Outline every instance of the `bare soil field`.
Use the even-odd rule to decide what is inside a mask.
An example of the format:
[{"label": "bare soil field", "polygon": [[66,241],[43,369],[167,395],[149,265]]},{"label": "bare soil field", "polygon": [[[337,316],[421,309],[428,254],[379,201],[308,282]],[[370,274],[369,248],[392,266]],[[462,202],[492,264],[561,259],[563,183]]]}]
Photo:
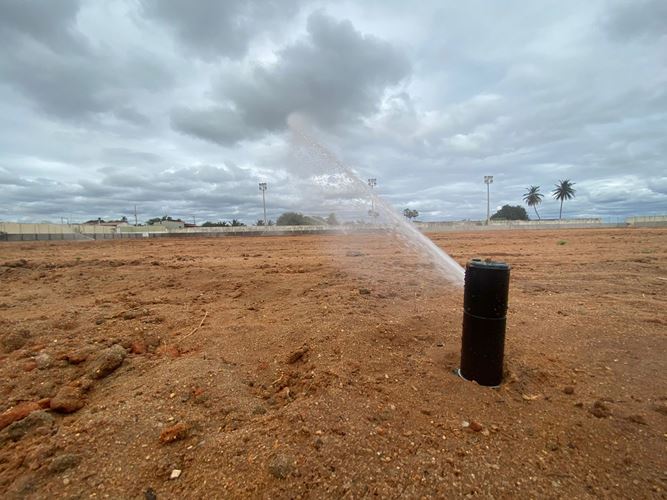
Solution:
[{"label": "bare soil field", "polygon": [[379,235],[165,239],[134,241],[8,243],[0,246],[0,498],[321,498],[398,497],[595,498],[599,497],[666,498],[667,492],[667,229],[617,229],[434,234],[430,237],[462,264],[471,257],[490,257],[512,264],[504,385],[494,390],[457,378],[462,316],[462,289],[447,283],[427,264],[393,240]]}]

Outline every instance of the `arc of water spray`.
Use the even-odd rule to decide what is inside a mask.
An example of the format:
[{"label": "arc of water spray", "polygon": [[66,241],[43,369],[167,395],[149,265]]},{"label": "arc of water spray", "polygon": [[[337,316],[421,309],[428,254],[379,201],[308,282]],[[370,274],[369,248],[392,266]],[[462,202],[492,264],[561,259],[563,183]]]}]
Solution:
[{"label": "arc of water spray", "polygon": [[336,173],[341,174],[348,178],[357,190],[364,193],[374,201],[375,209],[381,212],[392,224],[392,228],[430,261],[445,279],[458,286],[463,286],[465,271],[456,261],[416,228],[413,224],[409,222],[392,206],[373,192],[352,170],[338,159],[335,155],[306,132],[297,115],[291,115],[288,120],[288,124],[295,138],[319,158],[335,169]]}]

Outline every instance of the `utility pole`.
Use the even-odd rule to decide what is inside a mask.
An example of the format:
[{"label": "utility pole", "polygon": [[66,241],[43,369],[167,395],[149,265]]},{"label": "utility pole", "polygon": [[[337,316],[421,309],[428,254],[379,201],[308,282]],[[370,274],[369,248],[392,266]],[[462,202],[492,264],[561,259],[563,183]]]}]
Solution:
[{"label": "utility pole", "polygon": [[134,208],[134,213],[135,223],[135,227],[138,226],[137,211],[137,207],[135,203]]},{"label": "utility pole", "polygon": [[371,193],[371,209],[370,214],[373,218],[374,222],[378,214],[376,213],[374,205],[374,198],[372,193],[373,189],[377,184],[377,179],[375,178],[369,178],[368,181],[368,186],[370,187]]},{"label": "utility pole", "polygon": [[484,181],[487,187],[487,211],[486,224],[488,227],[490,220],[490,184],[493,183],[493,176],[484,176]]},{"label": "utility pole", "polygon": [[267,183],[265,182],[260,182],[259,185],[259,189],[262,193],[263,208],[264,220],[264,226],[266,227],[268,224],[266,212],[265,193],[267,189]]}]

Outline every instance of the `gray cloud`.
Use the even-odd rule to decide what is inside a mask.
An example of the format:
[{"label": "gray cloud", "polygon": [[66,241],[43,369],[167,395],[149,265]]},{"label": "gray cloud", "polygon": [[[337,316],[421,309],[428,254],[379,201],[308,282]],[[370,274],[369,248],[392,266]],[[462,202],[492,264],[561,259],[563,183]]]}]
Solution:
[{"label": "gray cloud", "polygon": [[603,24],[612,38],[620,40],[634,39],[652,39],[657,36],[667,36],[667,3],[662,0],[632,0],[634,1],[617,2],[604,17]]},{"label": "gray cloud", "polygon": [[171,84],[171,73],[154,60],[150,52],[136,47],[128,54],[118,54],[110,45],[92,43],[76,24],[81,8],[78,1],[49,2],[21,1],[8,0],[0,8],[0,38],[8,48],[0,54],[0,84],[11,87],[39,110],[60,119],[78,121],[91,119],[102,113],[108,113],[119,120],[136,125],[147,125],[150,120],[136,108],[135,100],[144,91],[157,91]]},{"label": "gray cloud", "polygon": [[37,0],[4,0],[1,7],[0,24],[0,41],[6,44],[6,48],[11,49],[18,38],[23,40],[28,39],[46,45],[55,49],[65,49],[71,51],[80,51],[84,42],[76,32],[74,27],[80,6],[80,0],[63,0],[56,2],[44,2]]},{"label": "gray cloud", "polygon": [[416,207],[426,220],[484,217],[487,203],[483,175],[495,175],[490,205],[519,204],[527,186],[539,184],[547,195],[539,212],[547,218],[558,215],[558,203],[548,195],[558,178],[572,178],[578,195],[564,206],[566,216],[618,216],[666,211],[667,195],[664,160],[667,155],[667,74],[664,70],[665,3],[659,0],[528,4],[522,0],[406,3],[373,1],[195,2],[120,0],[116,2],[6,0],[0,3],[0,176],[0,219],[31,220],[130,216],[136,203],[142,219],[165,214],[203,219],[242,218],[251,223],[262,215],[257,182],[268,181],[267,203],[271,219],[286,210],[366,216],[368,200],[318,187],[308,179],[315,171],[325,175],[328,163],[319,159],[296,165],[284,122],[294,111],[309,115],[312,133],[362,176],[378,178],[377,191],[398,207]]},{"label": "gray cloud", "polygon": [[146,16],[165,24],[173,30],[181,43],[193,54],[198,57],[209,58],[225,57],[238,58],[245,54],[252,39],[260,32],[272,30],[284,20],[288,19],[298,11],[300,0],[227,0],[223,1],[211,0],[202,0],[195,2],[184,2],[180,0],[141,0]]},{"label": "gray cloud", "polygon": [[375,112],[386,88],[397,84],[409,74],[409,63],[399,51],[386,42],[371,36],[365,36],[358,32],[349,21],[339,21],[318,12],[309,16],[307,24],[308,37],[288,46],[277,53],[277,61],[269,65],[255,65],[245,74],[225,74],[212,92],[222,104],[206,109],[179,108],[172,114],[172,123],[177,130],[211,141],[227,144],[285,128],[287,116],[294,112],[305,113],[320,124],[329,127],[342,123],[351,123],[361,117]]}]

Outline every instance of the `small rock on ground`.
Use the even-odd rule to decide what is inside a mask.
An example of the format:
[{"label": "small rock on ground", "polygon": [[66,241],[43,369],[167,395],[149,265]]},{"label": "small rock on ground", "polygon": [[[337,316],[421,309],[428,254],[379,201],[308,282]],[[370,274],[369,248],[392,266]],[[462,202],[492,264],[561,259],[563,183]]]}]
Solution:
[{"label": "small rock on ground", "polygon": [[99,379],[106,377],[118,368],[122,364],[126,354],[125,348],[118,344],[115,345],[100,352],[96,359],[94,360],[90,369],[89,373],[92,378]]},{"label": "small rock on ground", "polygon": [[351,257],[358,257],[365,256],[365,254],[363,252],[355,250],[350,250],[346,252],[346,256]]},{"label": "small rock on ground", "polygon": [[280,453],[275,455],[269,460],[268,467],[270,473],[275,477],[279,479],[285,479],[294,469],[293,460],[290,456]]},{"label": "small rock on ground", "polygon": [[49,354],[42,352],[35,357],[35,361],[38,369],[41,370],[47,369],[51,367],[53,362],[52,358]]},{"label": "small rock on ground", "polygon": [[22,403],[11,408],[0,415],[0,430],[17,421],[26,418],[30,413],[51,407],[50,406],[50,399],[44,399],[36,402],[28,402]]},{"label": "small rock on ground", "polygon": [[48,466],[49,472],[54,473],[60,473],[77,466],[81,461],[81,456],[77,454],[67,453],[58,456],[53,459]]},{"label": "small rock on ground", "polygon": [[4,429],[0,434],[0,446],[9,440],[13,441],[17,441],[29,434],[35,432],[49,432],[54,423],[54,419],[52,415],[46,411],[34,411],[21,420],[15,421]]}]

